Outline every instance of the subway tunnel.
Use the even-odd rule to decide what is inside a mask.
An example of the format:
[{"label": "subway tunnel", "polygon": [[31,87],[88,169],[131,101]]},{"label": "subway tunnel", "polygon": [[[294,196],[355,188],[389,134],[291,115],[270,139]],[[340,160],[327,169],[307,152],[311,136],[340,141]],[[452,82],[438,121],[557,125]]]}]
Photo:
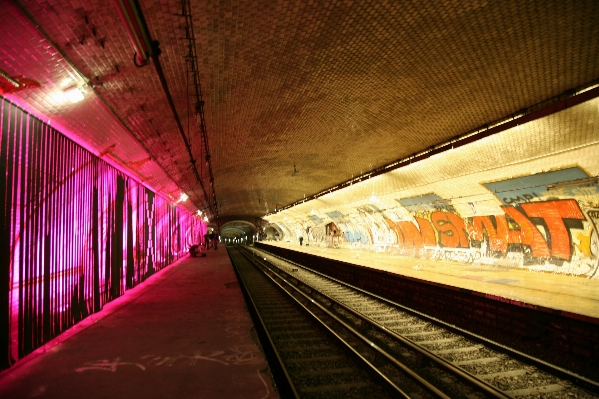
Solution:
[{"label": "subway tunnel", "polygon": [[[312,265],[316,269],[446,321],[511,346],[510,331],[519,337],[517,349],[545,359],[592,381],[599,381],[599,68],[599,2],[465,0],[460,2],[231,0],[214,2],[183,0],[0,0],[0,319],[0,397],[285,397],[251,311],[246,290],[229,254],[248,247]],[[462,314],[451,317],[447,303],[454,303]]]}]

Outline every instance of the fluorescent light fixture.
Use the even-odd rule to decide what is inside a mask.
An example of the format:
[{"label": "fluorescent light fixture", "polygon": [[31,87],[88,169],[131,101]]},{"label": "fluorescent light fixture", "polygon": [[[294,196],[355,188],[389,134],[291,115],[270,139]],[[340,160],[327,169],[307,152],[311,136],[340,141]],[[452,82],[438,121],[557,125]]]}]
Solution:
[{"label": "fluorescent light fixture", "polygon": [[52,100],[58,104],[62,104],[66,102],[67,101],[67,97],[65,93],[62,91],[57,91],[50,94]]},{"label": "fluorescent light fixture", "polygon": [[138,1],[134,0],[112,0],[113,4],[118,12],[125,27],[127,33],[135,49],[136,54],[134,60],[137,66],[141,66],[146,64],[152,55],[152,46],[150,42],[150,35]]},{"label": "fluorescent light fixture", "polygon": [[592,177],[590,178],[582,179],[556,183],[554,184],[549,184],[547,187],[548,190],[555,190],[560,188],[571,187],[577,187],[598,184],[598,177]]},{"label": "fluorescent light fixture", "polygon": [[64,90],[64,93],[67,99],[72,103],[76,103],[83,100],[84,98],[83,94],[80,88],[76,86],[72,86]]},{"label": "fluorescent light fixture", "polygon": [[187,194],[183,193],[181,193],[180,196],[179,201],[178,199],[176,203],[179,203],[185,201],[189,198]]},{"label": "fluorescent light fixture", "polygon": [[60,87],[64,88],[72,86],[73,79],[70,77],[66,77],[68,78],[64,78],[59,85]]}]

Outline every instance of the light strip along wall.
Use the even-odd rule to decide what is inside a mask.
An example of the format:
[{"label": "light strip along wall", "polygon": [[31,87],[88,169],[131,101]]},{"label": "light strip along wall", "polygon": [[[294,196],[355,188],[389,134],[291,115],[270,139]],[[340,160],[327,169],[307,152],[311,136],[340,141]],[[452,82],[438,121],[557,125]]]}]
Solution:
[{"label": "light strip along wall", "polygon": [[50,126],[0,96],[0,369],[4,369],[89,315],[102,309],[104,305],[184,255],[191,244],[200,241],[207,229],[200,218],[173,204],[81,147]]}]

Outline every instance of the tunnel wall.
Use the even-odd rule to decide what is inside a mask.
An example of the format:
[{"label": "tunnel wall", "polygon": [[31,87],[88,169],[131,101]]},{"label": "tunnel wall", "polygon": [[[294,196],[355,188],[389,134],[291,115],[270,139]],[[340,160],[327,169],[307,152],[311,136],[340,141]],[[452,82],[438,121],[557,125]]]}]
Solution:
[{"label": "tunnel wall", "polygon": [[300,236],[304,245],[382,252],[419,259],[452,261],[588,278],[599,278],[599,186],[596,181],[599,169],[599,99],[594,98],[555,113],[551,110],[540,112],[540,118],[508,128],[493,135],[413,163],[405,161],[402,167],[377,176],[361,178],[338,190],[332,189],[318,197],[265,216],[276,233],[270,238],[299,244]]},{"label": "tunnel wall", "polygon": [[[435,196],[431,199],[419,198],[420,204],[381,209],[374,204],[358,206],[353,213],[329,212],[328,218],[317,223],[311,220],[292,220],[276,223],[282,232],[282,240],[297,242],[301,236],[304,243],[312,246],[349,248],[402,255],[414,258],[449,261],[526,269],[533,271],[597,278],[599,247],[597,228],[599,224],[599,187],[595,184],[584,188],[565,189],[559,194],[532,193],[526,202],[500,205],[501,214],[464,217],[454,207]],[[407,209],[411,218],[398,219],[392,215],[399,213],[405,214]],[[582,196],[576,195],[575,191],[584,192]],[[505,201],[512,201],[508,193]]]},{"label": "tunnel wall", "polygon": [[0,150],[0,297],[0,368],[6,368],[89,315],[102,309],[104,305],[184,255],[190,242],[199,242],[206,228],[198,217],[173,204],[73,142],[51,127],[5,99],[0,100]]}]

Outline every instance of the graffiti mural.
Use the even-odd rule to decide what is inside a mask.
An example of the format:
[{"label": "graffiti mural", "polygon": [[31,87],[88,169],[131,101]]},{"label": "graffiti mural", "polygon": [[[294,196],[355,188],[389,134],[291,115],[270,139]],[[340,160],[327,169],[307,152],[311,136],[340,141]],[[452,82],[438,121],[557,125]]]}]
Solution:
[{"label": "graffiti mural", "polygon": [[[468,215],[461,216],[450,200],[433,193],[416,197],[396,199],[397,205],[382,209],[375,203],[357,206],[350,212],[331,211],[317,217],[311,215],[301,222],[297,220],[286,222],[287,230],[293,231],[298,228],[309,229],[311,242],[317,246],[356,248],[418,258],[520,268],[531,271],[597,278],[599,251],[599,185],[577,166],[564,169],[481,184],[494,195],[499,206],[479,206],[474,202],[466,203],[470,206]],[[489,209],[493,212],[485,215],[481,209]]]}]

